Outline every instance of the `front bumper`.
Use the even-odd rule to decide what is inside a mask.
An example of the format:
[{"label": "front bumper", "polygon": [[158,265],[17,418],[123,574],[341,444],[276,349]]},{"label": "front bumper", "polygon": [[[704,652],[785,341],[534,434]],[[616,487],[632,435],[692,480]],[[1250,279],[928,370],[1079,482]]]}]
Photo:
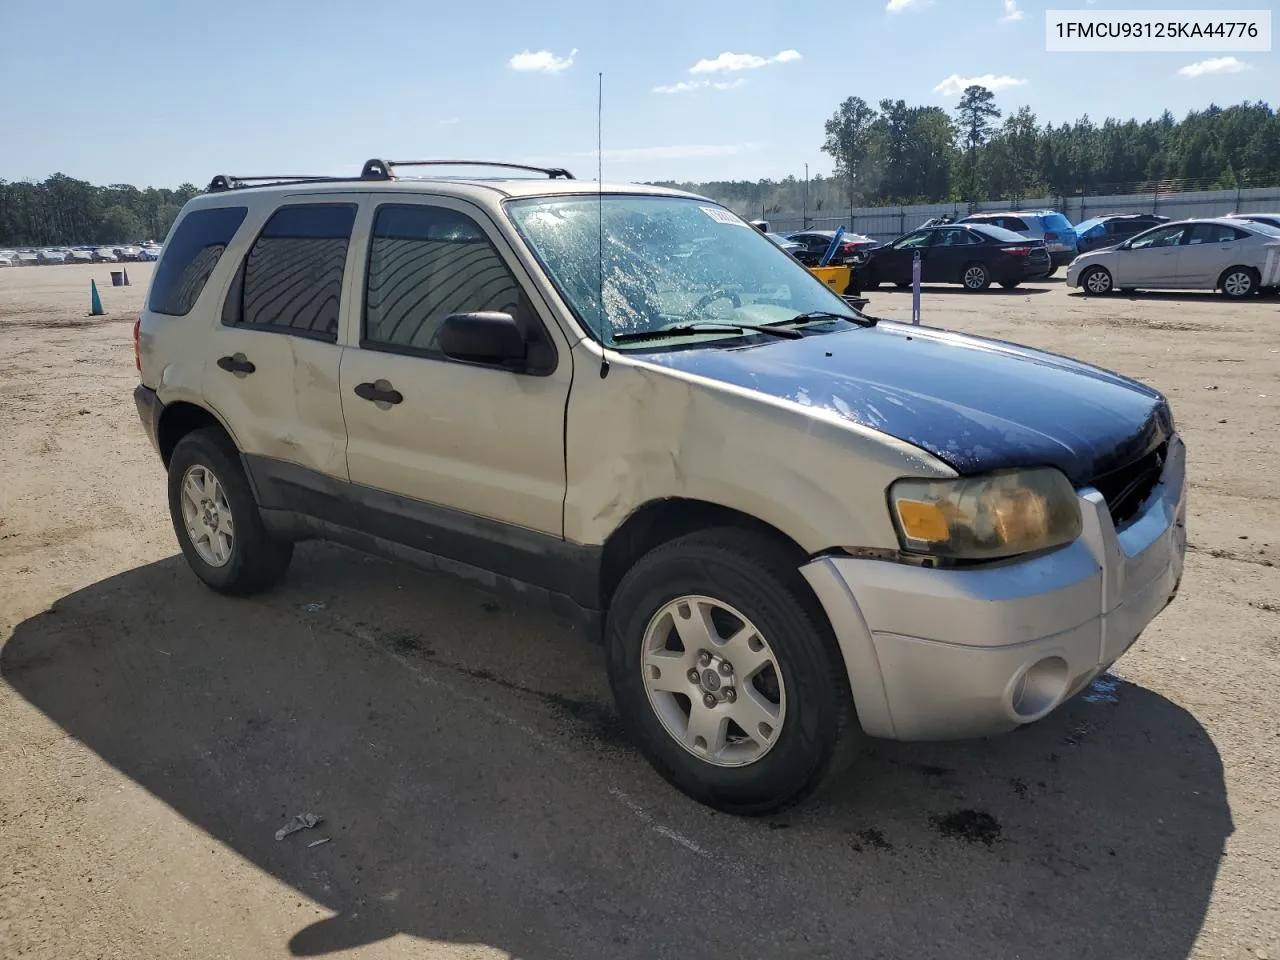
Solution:
[{"label": "front bumper", "polygon": [[1042,718],[1085,687],[1120,657],[1175,594],[1181,579],[1185,550],[1185,447],[1174,436],[1162,476],[1137,517],[1117,532],[1101,493],[1091,488],[1079,492],[1085,532],[1074,543],[1045,555],[977,569],[931,569],[878,560],[833,556],[820,557],[801,568],[827,613],[841,647],[861,724],[868,734],[897,740],[943,740],[1000,733]]}]

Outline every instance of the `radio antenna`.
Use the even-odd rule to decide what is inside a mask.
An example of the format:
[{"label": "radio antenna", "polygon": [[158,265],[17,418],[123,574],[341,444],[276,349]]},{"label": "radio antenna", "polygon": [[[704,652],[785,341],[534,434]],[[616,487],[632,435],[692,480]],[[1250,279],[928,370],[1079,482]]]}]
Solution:
[{"label": "radio antenna", "polygon": [[609,370],[609,362],[607,354],[606,318],[604,296],[603,212],[603,180],[602,119],[603,76],[602,70],[598,75],[597,108],[597,179],[598,277],[598,305],[602,354],[600,373],[601,379],[607,377]]}]

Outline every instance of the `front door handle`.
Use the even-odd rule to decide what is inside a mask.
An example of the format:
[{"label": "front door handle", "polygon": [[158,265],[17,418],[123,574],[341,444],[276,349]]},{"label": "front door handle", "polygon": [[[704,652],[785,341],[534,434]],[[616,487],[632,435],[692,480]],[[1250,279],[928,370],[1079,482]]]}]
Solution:
[{"label": "front door handle", "polygon": [[372,382],[366,382],[358,384],[354,387],[354,392],[358,397],[375,403],[398,404],[404,400],[403,395],[392,387],[389,381],[382,379]]},{"label": "front door handle", "polygon": [[231,356],[223,356],[216,361],[218,366],[225,371],[240,374],[253,374],[257,367],[242,353],[237,353]]}]

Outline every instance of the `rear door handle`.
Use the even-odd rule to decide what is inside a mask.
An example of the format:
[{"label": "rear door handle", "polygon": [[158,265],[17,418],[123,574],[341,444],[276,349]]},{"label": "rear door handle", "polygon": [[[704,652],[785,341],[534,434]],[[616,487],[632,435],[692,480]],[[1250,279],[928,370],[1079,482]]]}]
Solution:
[{"label": "rear door handle", "polygon": [[220,357],[216,362],[220,368],[228,372],[243,374],[253,374],[257,367],[242,353],[237,353],[231,356]]},{"label": "rear door handle", "polygon": [[354,387],[354,393],[360,398],[376,403],[399,404],[404,400],[403,395],[392,387],[389,381],[381,379],[374,382],[366,382],[358,384]]}]

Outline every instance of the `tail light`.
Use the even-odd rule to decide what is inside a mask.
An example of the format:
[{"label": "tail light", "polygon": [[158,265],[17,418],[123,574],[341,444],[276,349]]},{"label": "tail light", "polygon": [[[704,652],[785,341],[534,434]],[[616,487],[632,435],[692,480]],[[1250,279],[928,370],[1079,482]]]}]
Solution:
[{"label": "tail light", "polygon": [[1057,241],[1059,239],[1059,235],[1057,232],[1049,231],[1044,234],[1044,239],[1049,242]]},{"label": "tail light", "polygon": [[1010,247],[1004,248],[1004,253],[1015,256],[1029,256],[1031,253],[1033,248],[1026,246],[1022,246],[1018,247]]},{"label": "tail light", "polygon": [[138,371],[141,372],[140,343],[140,316],[133,325],[133,341],[134,347],[135,365]]}]

